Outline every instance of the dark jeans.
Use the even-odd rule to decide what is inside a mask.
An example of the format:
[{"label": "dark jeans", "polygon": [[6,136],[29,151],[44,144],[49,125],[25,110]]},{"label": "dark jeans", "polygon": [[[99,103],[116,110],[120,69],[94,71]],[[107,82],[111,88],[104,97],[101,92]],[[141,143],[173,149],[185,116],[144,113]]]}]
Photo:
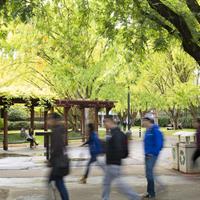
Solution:
[{"label": "dark jeans", "polygon": [[200,149],[197,149],[194,153],[192,159],[194,165],[196,161],[200,156]]},{"label": "dark jeans", "polygon": [[154,172],[154,168],[158,157],[153,155],[145,155],[145,166],[146,170],[147,186],[147,192],[151,197],[155,197],[156,193],[155,192],[155,187]]},{"label": "dark jeans", "polygon": [[55,181],[55,184],[60,194],[62,200],[69,200],[69,197],[67,189],[65,186],[64,182],[63,177],[53,175],[53,171],[52,169],[49,179],[49,184],[51,181]]},{"label": "dark jeans", "polygon": [[87,167],[85,173],[84,178],[88,178],[89,173],[91,164],[97,161],[97,160],[96,156],[92,155],[87,165]]}]

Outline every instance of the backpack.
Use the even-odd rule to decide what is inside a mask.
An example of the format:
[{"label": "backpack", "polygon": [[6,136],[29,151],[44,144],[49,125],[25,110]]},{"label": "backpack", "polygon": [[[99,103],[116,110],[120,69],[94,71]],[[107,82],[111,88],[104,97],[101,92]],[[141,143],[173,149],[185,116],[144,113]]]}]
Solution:
[{"label": "backpack", "polygon": [[121,136],[122,146],[122,152],[121,157],[122,159],[126,159],[129,155],[129,145],[128,147],[129,140],[128,142],[128,137],[125,133],[121,132]]}]

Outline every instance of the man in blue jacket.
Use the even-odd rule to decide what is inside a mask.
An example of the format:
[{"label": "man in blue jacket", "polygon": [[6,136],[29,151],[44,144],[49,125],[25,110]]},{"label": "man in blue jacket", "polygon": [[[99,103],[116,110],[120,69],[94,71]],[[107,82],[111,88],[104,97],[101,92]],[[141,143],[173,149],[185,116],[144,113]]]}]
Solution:
[{"label": "man in blue jacket", "polygon": [[149,199],[155,199],[156,194],[155,191],[154,172],[154,168],[161,150],[162,150],[164,141],[163,135],[161,131],[160,130],[158,125],[154,124],[154,117],[153,115],[149,113],[148,115],[147,113],[143,119],[143,125],[146,129],[145,135],[144,138],[144,144],[145,160],[145,164],[147,183],[147,193],[144,197],[144,198]]}]

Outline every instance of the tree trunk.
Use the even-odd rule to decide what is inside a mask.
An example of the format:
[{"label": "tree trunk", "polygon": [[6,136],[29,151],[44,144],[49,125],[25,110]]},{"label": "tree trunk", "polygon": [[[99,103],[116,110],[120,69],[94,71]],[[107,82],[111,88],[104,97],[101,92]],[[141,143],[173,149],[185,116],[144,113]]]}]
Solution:
[{"label": "tree trunk", "polygon": [[179,124],[179,120],[181,111],[178,109],[176,109],[175,107],[171,109],[170,108],[168,114],[170,118],[173,125],[174,130],[178,130],[179,126],[178,128]]},{"label": "tree trunk", "polygon": [[131,111],[131,116],[132,122],[132,126],[134,126],[135,122],[138,112]]},{"label": "tree trunk", "polygon": [[[175,27],[182,42],[183,47],[185,51],[195,59],[200,66],[200,46],[198,45],[198,41],[196,41],[189,26],[188,25],[183,15],[179,14],[174,11],[169,7],[159,0],[147,0],[147,1],[152,9],[154,10],[160,15],[164,18]],[[163,28],[165,28],[164,25]]]},{"label": "tree trunk", "polygon": [[172,119],[173,121],[174,130],[178,130],[179,121],[177,117],[175,117]]}]

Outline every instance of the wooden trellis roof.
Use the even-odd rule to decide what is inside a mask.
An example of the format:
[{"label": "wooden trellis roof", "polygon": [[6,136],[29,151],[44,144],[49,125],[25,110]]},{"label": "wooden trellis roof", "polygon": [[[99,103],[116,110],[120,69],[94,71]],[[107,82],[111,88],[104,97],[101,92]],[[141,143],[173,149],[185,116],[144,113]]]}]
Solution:
[{"label": "wooden trellis roof", "polygon": [[[111,108],[115,107],[115,101],[111,101],[105,100],[106,101],[98,100],[70,100],[65,99],[61,100],[54,100],[50,101],[56,106],[61,107],[71,107],[76,106],[84,108]],[[36,98],[25,99],[21,98],[14,98],[8,99],[5,97],[0,97],[0,105],[5,105],[7,102],[11,104],[11,105],[14,104],[22,103],[26,104],[28,103],[34,106],[38,106],[41,100],[42,99]],[[47,102],[45,103],[48,105],[51,103],[47,100],[42,100]]]}]

